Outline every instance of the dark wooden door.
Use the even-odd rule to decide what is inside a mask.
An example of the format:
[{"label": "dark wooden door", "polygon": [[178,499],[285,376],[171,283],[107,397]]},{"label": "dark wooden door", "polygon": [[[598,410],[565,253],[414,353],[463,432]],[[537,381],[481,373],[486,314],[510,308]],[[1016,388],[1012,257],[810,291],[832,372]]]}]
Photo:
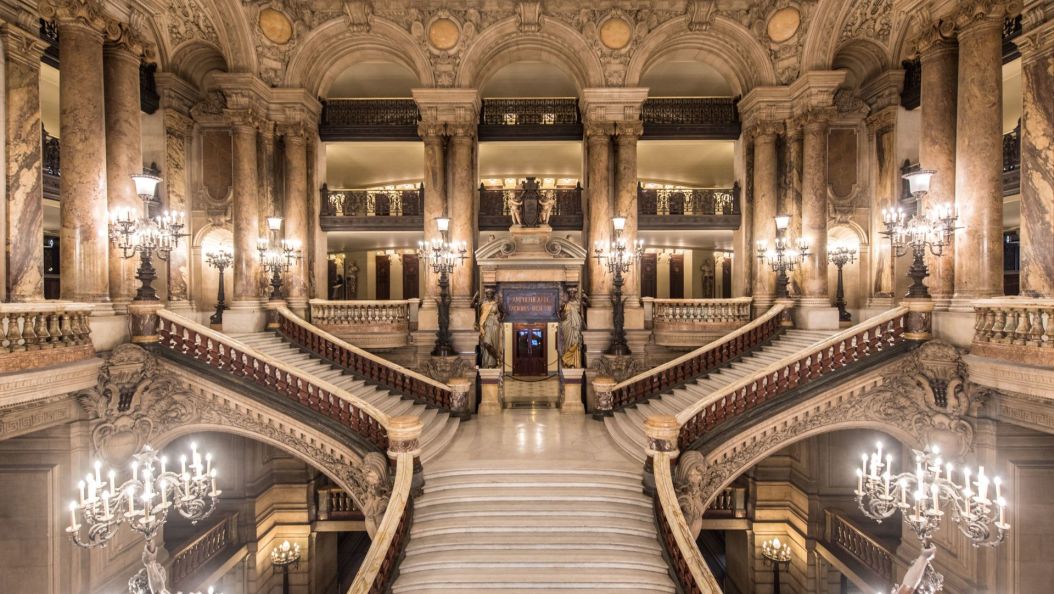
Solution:
[{"label": "dark wooden door", "polygon": [[657,255],[653,253],[646,253],[642,255],[641,264],[641,297],[657,297]]},{"label": "dark wooden door", "polygon": [[722,298],[732,298],[732,260],[726,257],[722,261],[722,273],[721,294]]},{"label": "dark wooden door", "polygon": [[542,324],[513,324],[514,333],[513,374],[519,376],[547,376],[546,353],[546,326]]},{"label": "dark wooden door", "polygon": [[376,264],[375,287],[375,299],[380,300],[386,300],[390,299],[390,263],[389,256],[385,254],[378,254],[375,260]]},{"label": "dark wooden door", "polygon": [[669,297],[672,299],[684,299],[684,255],[676,254],[671,256],[669,264],[670,283],[670,292]]},{"label": "dark wooden door", "polygon": [[402,299],[406,299],[419,298],[419,263],[417,254],[402,254],[403,276],[403,292]]}]

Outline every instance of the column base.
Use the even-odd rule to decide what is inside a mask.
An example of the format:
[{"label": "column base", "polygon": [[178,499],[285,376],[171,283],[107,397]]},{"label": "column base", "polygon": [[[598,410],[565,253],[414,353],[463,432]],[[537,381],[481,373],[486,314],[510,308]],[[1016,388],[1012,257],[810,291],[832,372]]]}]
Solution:
[{"label": "column base", "polygon": [[831,307],[826,299],[802,300],[793,313],[793,319],[797,328],[807,330],[838,330],[840,326],[839,312],[837,308]]},{"label": "column base", "polygon": [[92,344],[96,352],[112,351],[117,345],[130,341],[130,331],[127,314],[119,315],[108,304],[97,304],[88,319],[91,333]]},{"label": "column base", "polygon": [[[606,330],[610,331],[613,327],[613,310],[609,305],[603,306],[599,306],[591,304],[586,313],[586,327],[591,330]],[[643,310],[641,310],[642,314],[641,318],[643,323]]]},{"label": "column base", "polygon": [[941,311],[934,311],[932,319],[932,334],[937,338],[959,347],[968,348],[972,345],[975,328],[976,318],[972,308],[968,310],[958,310],[952,309]]},{"label": "column base", "polygon": [[774,305],[775,301],[774,296],[768,295],[762,296],[753,296],[753,317],[758,317],[766,312]]},{"label": "column base", "polygon": [[262,303],[258,300],[244,300],[231,302],[229,309],[224,312],[223,321],[223,332],[227,334],[252,333],[264,330],[266,319],[266,311]]},{"label": "column base", "polygon": [[270,299],[265,304],[265,330],[272,331],[279,329],[279,314],[277,310],[281,307],[287,307],[287,302],[283,299]]},{"label": "column base", "polygon": [[308,299],[303,297],[290,297],[286,299],[287,307],[296,315],[301,318],[306,320],[308,312]]}]

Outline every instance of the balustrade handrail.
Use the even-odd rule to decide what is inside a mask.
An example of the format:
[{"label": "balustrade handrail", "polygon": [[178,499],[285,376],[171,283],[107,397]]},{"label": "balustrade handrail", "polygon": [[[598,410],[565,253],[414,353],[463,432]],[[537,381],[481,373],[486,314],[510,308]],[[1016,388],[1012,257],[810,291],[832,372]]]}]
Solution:
[{"label": "balustrade handrail", "polygon": [[409,305],[413,301],[419,301],[419,299],[405,299],[377,300],[355,299],[339,300],[317,299],[309,299],[309,305],[322,305],[336,307],[347,306],[347,307],[370,306],[386,306]]},{"label": "balustrade handrail", "polygon": [[411,494],[414,460],[413,453],[399,453],[396,458],[396,473],[388,505],[364,560],[349,589],[347,594],[366,594],[389,591],[396,569],[408,540],[413,513],[413,499]]},{"label": "balustrade handrail", "polygon": [[[741,413],[805,382],[844,367],[847,357],[854,360],[882,350],[882,341],[888,341],[884,348],[890,348],[901,342],[909,309],[902,305],[835,334],[823,341],[779,360],[762,369],[708,395],[675,415],[681,428],[679,439],[680,448],[687,449],[706,430],[727,418],[725,407],[719,406],[722,401],[730,399],[735,402],[736,414]],[[804,378],[793,375],[790,369],[797,364],[797,372],[804,372]],[[832,360],[820,361],[826,353],[832,349]],[[839,350],[839,345],[845,345],[845,351]],[[714,414],[707,418],[707,413],[712,410]],[[892,335],[887,337],[886,330]]]},{"label": "balustrade handrail", "polygon": [[[160,346],[183,354],[214,368],[248,380],[258,385],[275,390],[341,423],[382,451],[386,451],[388,446],[387,428],[390,422],[388,415],[368,402],[331,383],[302,372],[225,335],[161,308],[157,313],[161,321],[159,325]],[[185,338],[182,332],[186,332],[191,335]]]},{"label": "balustrade handrail", "polygon": [[44,301],[0,303],[0,313],[27,313],[69,311],[69,312],[80,311],[94,311],[95,305],[91,303],[86,303],[69,301],[49,300]]},{"label": "balustrade handrail", "polygon": [[[895,579],[894,571],[895,555],[881,543],[863,531],[850,520],[848,516],[839,510],[831,509],[825,509],[825,514],[827,521],[825,535],[829,545],[835,545],[842,549],[880,576],[891,581]],[[839,540],[834,532],[837,526],[842,526],[856,538],[861,540],[866,545],[880,554],[884,560],[881,566],[877,566],[860,554],[848,548]]]},{"label": "balustrade handrail", "polygon": [[653,460],[656,493],[654,498],[656,518],[660,533],[659,538],[667,553],[667,558],[679,586],[678,591],[688,594],[720,594],[722,590],[709,568],[697,546],[681,509],[673,482],[671,466],[673,461],[668,452],[655,452]]},{"label": "balustrade handrail", "polygon": [[[702,374],[722,365],[769,340],[781,331],[779,318],[786,307],[782,304],[776,304],[760,317],[714,341],[661,365],[617,383],[612,389],[615,408],[646,399],[692,380]],[[749,341],[739,345],[737,350],[733,344],[741,339]]]},{"label": "balustrade handrail", "polygon": [[726,298],[710,298],[688,299],[654,298],[648,297],[644,299],[649,299],[655,304],[688,304],[692,305],[725,304],[748,304],[753,302],[752,297]]},{"label": "balustrade handrail", "polygon": [[279,331],[284,337],[300,347],[308,350],[323,358],[334,362],[340,366],[384,387],[428,404],[449,410],[452,403],[453,392],[450,386],[377,356],[351,344],[305,321],[282,305],[276,309],[279,315]]},{"label": "balustrade handrail", "polygon": [[1035,298],[1010,296],[1008,297],[1003,297],[974,300],[971,304],[974,309],[989,308],[991,309],[1016,308],[1042,309],[1054,307],[1054,298]]},{"label": "balustrade handrail", "polygon": [[[169,570],[173,583],[178,583],[204,566],[226,548],[233,544],[234,528],[237,524],[238,513],[233,513],[225,515],[199,536],[181,546],[179,549],[170,552]],[[211,543],[216,543],[217,539],[221,544],[194,559],[187,560],[190,555],[200,550],[201,547]],[[192,560],[193,564],[187,565]]]}]

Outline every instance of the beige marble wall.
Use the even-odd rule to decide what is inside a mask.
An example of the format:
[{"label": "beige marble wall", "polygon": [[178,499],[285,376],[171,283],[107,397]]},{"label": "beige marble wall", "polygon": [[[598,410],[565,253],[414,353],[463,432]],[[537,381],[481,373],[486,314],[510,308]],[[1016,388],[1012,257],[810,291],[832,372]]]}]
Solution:
[{"label": "beige marble wall", "polygon": [[1021,294],[1035,297],[1054,297],[1054,65],[1054,15],[1048,15],[1048,21],[1031,31],[1018,44],[1022,54],[1023,94],[1023,106],[1021,143]]},{"label": "beige marble wall", "polygon": [[[774,218],[776,214],[776,208],[778,188],[778,163],[775,139],[783,126],[772,123],[758,124],[754,137],[754,196],[752,224],[754,241],[766,240],[771,248],[775,235]],[[753,293],[756,311],[763,311],[771,305],[775,296],[775,278],[771,268],[761,262],[755,266],[755,275],[753,281]]]},{"label": "beige marble wall", "polygon": [[827,146],[828,114],[822,110],[809,113],[804,117],[803,136],[802,214],[802,235],[810,242],[810,255],[804,260],[802,268],[803,285],[802,304],[826,307],[830,305],[828,297],[827,248],[828,197],[827,190]]},{"label": "beige marble wall", "polygon": [[261,233],[259,222],[259,209],[257,189],[257,134],[251,117],[246,114],[232,114],[233,158],[233,206],[232,211],[234,238],[232,273],[234,280],[234,301],[256,301],[261,297],[256,246]]},{"label": "beige marble wall", "polygon": [[[284,159],[285,181],[283,208],[285,238],[301,242],[304,250],[307,246],[309,227],[308,221],[307,142],[307,134],[302,125],[285,126],[281,131],[284,143]],[[306,307],[307,291],[307,257],[293,263],[285,277],[285,293],[291,307],[298,308]]]},{"label": "beige marble wall", "polygon": [[[616,124],[616,158],[615,169],[614,214],[618,214],[626,218],[626,227],[623,235],[630,247],[638,238],[638,219],[637,188],[638,180],[637,163],[638,159],[637,144],[643,132],[643,124],[637,120],[633,122],[620,122]],[[632,306],[639,304],[640,287],[639,268],[635,265],[624,276],[624,292],[628,306]]]},{"label": "beige marble wall", "polygon": [[[123,37],[119,42],[106,43],[103,53],[104,65],[106,174],[109,210],[130,209],[136,213],[143,213],[143,202],[138,196],[131,176],[143,172],[139,85],[139,63],[142,46]],[[111,249],[109,253],[109,282],[110,298],[119,308],[134,298],[138,282],[134,279],[139,258],[124,258],[121,250]],[[154,263],[163,275],[163,264],[159,261]]]},{"label": "beige marble wall", "polygon": [[63,74],[60,80],[60,124],[62,175],[60,188],[61,218],[60,240],[61,274],[61,294],[63,299],[86,302],[109,302],[109,253],[104,94],[103,79],[103,35],[100,30],[77,19],[59,18],[58,25]]},{"label": "beige marble wall", "polygon": [[955,264],[954,281],[956,301],[966,302],[970,300],[1002,294],[1003,257],[1002,234],[1002,144],[1001,106],[1002,88],[1002,34],[1003,12],[1001,7],[995,14],[964,20],[959,33],[958,87],[955,200],[958,208],[960,229],[956,233],[954,250]]},{"label": "beige marble wall", "polygon": [[[935,28],[925,40],[921,53],[922,70],[921,91],[921,132],[919,140],[919,155],[921,168],[935,170],[929,193],[921,206],[927,211],[941,204],[952,205],[956,203],[956,131],[958,83],[958,44],[954,39],[943,36]],[[938,304],[946,306],[954,293],[954,247],[940,258],[929,255],[930,276],[927,283],[931,294]]]},{"label": "beige marble wall", "polygon": [[[586,191],[587,199],[588,235],[584,245],[591,255],[596,242],[607,243],[613,238],[613,230],[611,220],[614,214],[611,198],[610,179],[611,138],[614,133],[614,125],[606,123],[587,123],[585,132],[586,136]],[[612,291],[612,281],[604,263],[589,257],[587,264],[587,271],[589,282],[589,299],[592,307],[601,307],[610,306],[610,295]]]},{"label": "beige marble wall", "polygon": [[34,301],[43,299],[43,202],[40,94],[39,89],[40,59],[44,46],[34,35],[10,24],[2,24],[0,28],[0,40],[3,44],[5,59],[4,85],[5,173],[6,212],[4,233],[7,240],[4,295],[8,301]]}]

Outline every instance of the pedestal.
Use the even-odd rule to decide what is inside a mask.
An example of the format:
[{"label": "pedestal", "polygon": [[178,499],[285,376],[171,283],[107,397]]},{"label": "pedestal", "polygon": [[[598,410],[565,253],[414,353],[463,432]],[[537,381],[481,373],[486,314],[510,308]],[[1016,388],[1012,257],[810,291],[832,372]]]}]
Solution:
[{"label": "pedestal", "polygon": [[481,399],[478,411],[478,416],[487,416],[500,414],[502,409],[501,397],[502,379],[502,371],[499,367],[498,369],[478,369],[481,383]]},{"label": "pedestal", "polygon": [[585,414],[585,408],[582,402],[582,386],[585,369],[579,368],[564,368],[560,370],[563,397],[560,408],[561,414]]},{"label": "pedestal", "polygon": [[593,379],[592,384],[596,401],[596,407],[593,413],[593,419],[601,420],[606,416],[611,416],[613,409],[613,398],[612,391],[617,382],[613,378],[606,376],[599,376]]},{"label": "pedestal", "polygon": [[836,330],[840,328],[839,310],[835,307],[831,307],[826,299],[814,301],[802,299],[793,314],[794,323],[797,328],[807,330]]},{"label": "pedestal", "polygon": [[130,324],[131,342],[139,345],[156,344],[160,341],[159,331],[159,318],[157,312],[163,307],[159,301],[141,302],[132,301],[127,307]]},{"label": "pedestal", "polygon": [[236,301],[231,304],[229,309],[224,312],[223,327],[223,333],[231,334],[260,332],[265,327],[265,311],[260,301],[253,300],[249,301]]},{"label": "pedestal", "polygon": [[472,382],[469,378],[463,377],[456,377],[451,379],[448,383],[452,391],[451,414],[463,420],[468,420],[471,416],[469,409],[469,400],[468,396],[472,386]]},{"label": "pedestal", "polygon": [[279,299],[272,299],[267,301],[265,305],[266,317],[265,330],[270,331],[277,330],[279,327],[279,321],[280,315],[278,309],[286,306],[285,300]]},{"label": "pedestal", "polygon": [[[932,336],[932,316],[934,308],[934,303],[932,299],[904,299],[901,304],[908,308],[909,312],[907,318],[907,327],[903,335],[905,339],[917,341],[929,340]],[[971,316],[969,327],[971,331],[973,320]]]}]

